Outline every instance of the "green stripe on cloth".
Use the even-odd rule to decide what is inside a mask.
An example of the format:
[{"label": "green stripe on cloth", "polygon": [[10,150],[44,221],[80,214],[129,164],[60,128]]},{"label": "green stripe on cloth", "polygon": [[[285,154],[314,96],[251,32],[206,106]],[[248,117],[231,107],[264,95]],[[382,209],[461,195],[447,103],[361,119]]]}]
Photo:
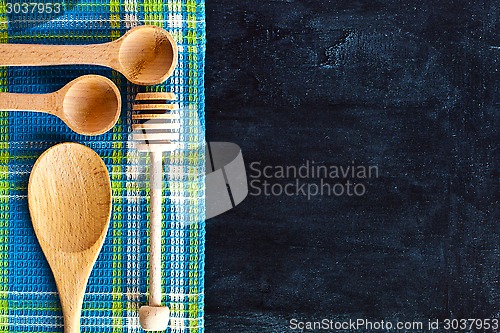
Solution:
[{"label": "green stripe on cloth", "polygon": [[163,0],[144,0],[143,4],[144,16],[144,23],[147,25],[153,25],[163,27]]},{"label": "green stripe on cloth", "polygon": [[[190,55],[187,60],[188,72],[188,78],[191,87],[188,96],[188,101],[189,109],[193,116],[197,110],[199,103],[199,92],[197,87],[199,86],[198,69],[198,49],[199,37],[197,33],[198,18],[197,11],[200,8],[196,5],[196,1],[187,0],[186,4],[188,36],[185,40]],[[190,265],[189,269],[190,279],[189,293],[194,296],[191,296],[192,300],[189,304],[188,312],[191,319],[196,319],[199,315],[200,310],[198,300],[200,291],[199,286],[196,282],[199,278],[198,273],[199,269],[198,265],[199,261],[199,245],[197,240],[200,236],[199,226],[195,223],[190,223],[190,231],[193,239],[189,247]],[[191,186],[188,191],[190,199],[195,202],[192,214],[190,216],[190,220],[194,222],[198,219],[199,211],[196,210],[198,199],[204,194],[200,192],[200,187]],[[197,161],[201,158],[205,158],[196,150],[192,150],[188,156],[188,164],[190,169],[196,167]],[[189,135],[193,137],[193,141],[197,141],[196,137],[200,137],[200,124],[193,123],[189,128]],[[190,331],[198,333],[196,320],[190,320]],[[195,175],[195,177],[200,176],[194,170],[190,170],[189,173]],[[195,184],[198,180],[194,179]]]},{"label": "green stripe on cloth", "polygon": [[[203,332],[202,286],[199,282],[203,280],[200,263],[204,260],[198,255],[203,244],[197,240],[204,236],[203,231],[204,210],[196,210],[198,204],[203,204],[204,193],[198,184],[204,184],[204,172],[200,173],[200,161],[204,161],[204,136],[199,117],[200,105],[198,84],[202,84],[195,71],[199,61],[198,54],[203,54],[203,50],[198,48],[201,44],[204,48],[204,38],[198,38],[197,32],[199,25],[200,4],[193,1],[172,0],[168,1],[144,0],[143,5],[145,23],[163,27],[170,31],[179,46],[179,64],[171,80],[172,86],[169,91],[182,98],[179,102],[181,119],[185,120],[181,129],[181,140],[183,147],[165,157],[168,161],[166,168],[169,188],[164,190],[164,194],[172,204],[172,212],[163,216],[171,216],[169,224],[164,225],[171,236],[170,243],[162,244],[162,253],[170,252],[173,258],[185,258],[180,264],[177,260],[163,261],[163,270],[172,274],[166,277],[168,286],[171,286],[171,293],[166,298],[173,318],[171,324],[175,331]],[[164,85],[147,87],[147,91],[166,91]],[[184,225],[185,230],[179,231],[178,225]],[[179,285],[180,280],[186,280],[185,284]],[[183,237],[187,242],[180,246]]]},{"label": "green stripe on cloth", "polygon": [[[112,219],[112,223],[113,251],[113,280],[112,297],[113,301],[112,306],[113,328],[113,333],[119,333],[123,332],[125,310],[124,302],[123,277],[123,216],[118,216],[120,219]],[[113,193],[113,204],[114,210],[119,212],[123,211],[124,197],[126,194],[125,184],[126,178],[126,162],[124,154],[123,120],[121,116],[116,125],[112,130],[114,142],[112,156],[114,164],[111,177]],[[111,39],[115,40],[121,37],[120,29],[122,28],[120,12],[121,8],[119,0],[110,0],[109,6],[110,16]],[[122,88],[123,84],[120,74],[113,69],[111,76],[112,81],[116,83],[118,87]]]},{"label": "green stripe on cloth", "polygon": [[[10,193],[9,172],[9,162],[10,158],[9,149],[8,116],[8,112],[0,112],[0,329],[8,328],[8,315],[9,311],[8,298],[8,271],[9,243],[8,239],[9,235],[9,197]],[[0,43],[6,43],[8,38],[7,32],[8,26],[6,11],[6,1],[0,0]],[[0,67],[0,92],[8,92],[8,71],[6,67]]]}]

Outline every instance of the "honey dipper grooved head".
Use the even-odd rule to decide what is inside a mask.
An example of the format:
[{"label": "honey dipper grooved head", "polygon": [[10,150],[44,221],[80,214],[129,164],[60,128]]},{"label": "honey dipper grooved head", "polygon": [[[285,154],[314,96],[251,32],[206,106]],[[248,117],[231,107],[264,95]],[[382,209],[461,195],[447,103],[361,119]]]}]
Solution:
[{"label": "honey dipper grooved head", "polygon": [[137,123],[132,126],[133,131],[132,138],[136,143],[135,147],[140,151],[152,151],[159,152],[172,151],[177,148],[180,135],[179,133],[180,129],[180,115],[174,111],[179,109],[179,105],[170,103],[175,97],[172,93],[139,93],[136,98],[137,103],[133,105],[133,110],[137,112],[132,117]]}]

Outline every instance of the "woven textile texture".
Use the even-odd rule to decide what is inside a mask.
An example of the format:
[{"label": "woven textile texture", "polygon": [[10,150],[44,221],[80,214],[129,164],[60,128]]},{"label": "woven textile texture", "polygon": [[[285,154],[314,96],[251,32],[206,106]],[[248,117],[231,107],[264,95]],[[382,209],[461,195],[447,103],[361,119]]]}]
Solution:
[{"label": "woven textile texture", "polygon": [[141,332],[137,310],[148,300],[148,226],[149,222],[147,157],[133,151],[128,143],[132,122],[132,106],[136,93],[148,91],[170,91],[175,92],[182,124],[180,146],[176,152],[164,154],[164,198],[162,250],[164,303],[170,307],[172,316],[168,332],[203,332],[204,215],[204,89],[205,17],[203,0],[87,0],[68,2],[53,2],[61,5],[59,13],[22,12],[22,1],[16,8],[15,2],[0,0],[0,43],[75,44],[103,43],[115,40],[135,25],[156,25],[171,32],[179,46],[179,64],[172,77],[163,85],[142,87],[129,83],[120,73],[98,66],[0,67],[0,91],[37,94],[56,91],[75,78],[87,74],[100,74],[113,80],[121,90],[123,102],[122,113],[117,125],[108,133],[95,137],[78,136],[56,117],[43,114],[23,112],[0,112],[0,332],[63,332],[63,320],[54,279],[37,241],[31,224],[27,202],[27,185],[31,168],[41,153],[55,144],[63,142],[79,142],[95,150],[105,161],[111,176],[113,196],[113,211],[107,238],[88,283],[82,311],[82,332]]}]

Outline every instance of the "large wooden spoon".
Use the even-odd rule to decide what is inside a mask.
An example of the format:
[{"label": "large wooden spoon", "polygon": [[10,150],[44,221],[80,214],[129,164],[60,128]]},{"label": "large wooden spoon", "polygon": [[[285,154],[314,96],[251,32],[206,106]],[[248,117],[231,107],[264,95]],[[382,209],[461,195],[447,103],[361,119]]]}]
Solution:
[{"label": "large wooden spoon", "polygon": [[74,132],[84,135],[97,135],[105,133],[115,125],[119,117],[121,110],[121,98],[119,90],[112,81],[102,76],[94,75],[87,75],[78,78],[72,81],[58,91],[50,94],[32,94],[0,93],[0,111],[29,111],[49,113],[58,117],[70,127]]},{"label": "large wooden spoon", "polygon": [[108,228],[111,212],[112,202],[110,178],[106,166],[100,157],[88,147],[74,143],[64,143],[55,146],[43,153],[34,165],[29,181],[28,190],[28,198],[30,214],[35,232],[44,254],[52,270],[58,290],[64,318],[64,333],[80,333],[80,315],[85,291],[89,276],[103,244]]},{"label": "large wooden spoon", "polygon": [[172,74],[176,66],[178,57],[176,44],[173,38],[166,30],[153,26],[139,26],[130,30],[120,38],[112,42],[100,44],[84,45],[44,45],[22,44],[0,44],[0,66],[29,66],[68,65],[81,64],[106,66],[121,72],[130,82],[141,85],[152,85],[162,83]]}]

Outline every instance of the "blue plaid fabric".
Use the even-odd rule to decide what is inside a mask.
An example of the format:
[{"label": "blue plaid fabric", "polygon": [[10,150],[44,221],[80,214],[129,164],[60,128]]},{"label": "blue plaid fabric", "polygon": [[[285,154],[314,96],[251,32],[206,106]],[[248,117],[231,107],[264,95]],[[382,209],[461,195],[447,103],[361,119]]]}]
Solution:
[{"label": "blue plaid fabric", "polygon": [[149,214],[147,176],[147,158],[130,149],[128,143],[132,122],[132,105],[138,92],[168,91],[175,93],[182,122],[180,148],[172,153],[165,153],[164,174],[163,239],[162,248],[164,304],[170,307],[172,316],[168,332],[203,332],[204,236],[205,219],[204,198],[204,79],[205,23],[204,2],[200,0],[91,0],[42,3],[34,12],[23,13],[24,2],[0,0],[0,43],[75,44],[103,43],[114,40],[136,25],[156,25],[169,31],[177,42],[179,50],[179,64],[172,77],[162,85],[142,87],[130,83],[118,72],[99,66],[0,67],[0,91],[36,94],[56,91],[75,78],[87,74],[99,74],[112,79],[121,91],[123,103],[122,114],[116,126],[106,134],[94,137],[84,137],[73,132],[61,121],[52,115],[24,112],[0,112],[0,332],[63,332],[63,320],[54,279],[37,241],[31,224],[27,202],[27,185],[31,168],[41,153],[55,144],[63,142],[79,142],[92,148],[101,156],[108,167],[111,178],[113,195],[113,211],[107,238],[89,281],[82,311],[82,332],[141,332],[137,311],[148,300],[148,226]]}]

